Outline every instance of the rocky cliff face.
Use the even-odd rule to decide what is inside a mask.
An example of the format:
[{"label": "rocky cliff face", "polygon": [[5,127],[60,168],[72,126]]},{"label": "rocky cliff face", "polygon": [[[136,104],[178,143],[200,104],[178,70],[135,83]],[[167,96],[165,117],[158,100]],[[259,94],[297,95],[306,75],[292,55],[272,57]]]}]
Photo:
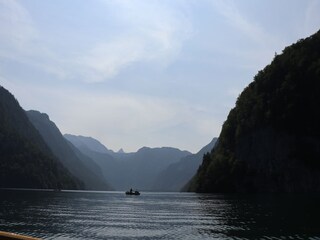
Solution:
[{"label": "rocky cliff face", "polygon": [[275,56],[273,62],[255,76],[254,80],[241,94],[236,103],[236,107],[230,111],[219,138],[219,142],[212,153],[204,157],[203,162],[196,175],[191,182],[190,190],[202,192],[320,192],[320,114],[319,110],[320,98],[320,31],[311,37],[301,40],[284,50],[282,54]]}]

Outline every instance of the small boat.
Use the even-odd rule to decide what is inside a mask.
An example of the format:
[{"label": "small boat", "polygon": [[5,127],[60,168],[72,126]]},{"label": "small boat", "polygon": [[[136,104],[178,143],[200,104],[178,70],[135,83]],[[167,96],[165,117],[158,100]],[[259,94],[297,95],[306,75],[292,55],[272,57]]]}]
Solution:
[{"label": "small boat", "polygon": [[140,195],[140,192],[136,190],[134,192],[131,188],[130,191],[126,191],[126,193],[124,194],[129,195]]},{"label": "small boat", "polygon": [[0,231],[0,239],[15,240],[40,240],[40,238],[36,238],[23,235],[12,233],[8,232]]}]

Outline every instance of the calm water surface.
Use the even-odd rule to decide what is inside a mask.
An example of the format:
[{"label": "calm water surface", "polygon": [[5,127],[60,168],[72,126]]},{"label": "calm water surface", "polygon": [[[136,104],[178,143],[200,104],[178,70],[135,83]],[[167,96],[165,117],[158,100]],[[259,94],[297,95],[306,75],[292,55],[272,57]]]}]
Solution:
[{"label": "calm water surface", "polygon": [[144,193],[140,196],[127,196],[121,192],[64,192],[0,190],[0,230],[14,232],[49,239],[320,239],[320,195],[213,195],[182,193]]}]

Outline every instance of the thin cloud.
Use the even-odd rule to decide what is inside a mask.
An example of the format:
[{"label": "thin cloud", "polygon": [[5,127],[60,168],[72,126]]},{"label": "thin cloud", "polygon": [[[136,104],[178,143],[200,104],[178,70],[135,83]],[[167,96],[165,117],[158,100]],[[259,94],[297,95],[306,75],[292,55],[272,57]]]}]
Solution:
[{"label": "thin cloud", "polygon": [[106,12],[112,8],[115,13],[106,19],[122,26],[121,30],[104,28],[104,38],[85,37],[90,38],[90,44],[79,47],[73,38],[64,38],[64,45],[57,51],[54,40],[47,33],[48,29],[41,29],[37,28],[31,16],[21,2],[0,0],[0,44],[0,56],[31,66],[63,80],[71,79],[76,81],[91,82],[103,82],[115,76],[132,64],[152,62],[159,67],[164,67],[170,64],[179,54],[182,44],[191,34],[191,25],[184,13],[177,8],[171,8],[170,4],[160,1],[107,1],[103,6]]},{"label": "thin cloud", "polygon": [[[73,2],[60,0],[53,4],[48,1],[30,1],[0,0],[0,59],[0,82],[15,95],[25,109],[33,108],[47,113],[63,132],[86,135],[98,138],[109,147],[116,149],[123,147],[130,150],[135,150],[143,145],[154,146],[168,145],[195,150],[210,141],[213,136],[218,136],[221,126],[241,90],[249,83],[256,72],[270,62],[275,51],[279,52],[287,45],[304,36],[303,32],[304,28],[312,33],[319,24],[318,1],[310,0],[306,2],[294,1],[292,12],[288,11],[286,4],[280,4],[276,1],[267,1],[263,4],[268,8],[273,9],[277,7],[278,11],[270,12],[270,16],[277,20],[270,21],[259,3],[252,1],[203,0],[112,0],[78,1],[76,9]],[[273,24],[279,19],[283,20],[280,25]]]},{"label": "thin cloud", "polygon": [[21,64],[33,67],[34,68],[56,76],[61,79],[65,78],[67,75],[59,58],[61,58],[54,53],[54,49],[50,49],[45,43],[42,33],[37,29],[32,17],[29,13],[18,1],[12,0],[8,1],[4,0],[0,0],[0,56],[5,59],[16,62],[17,64]]},{"label": "thin cloud", "polygon": [[191,34],[191,24],[182,13],[169,7],[162,1],[105,1],[106,6],[116,10],[113,20],[120,22],[123,27],[121,34],[105,41],[98,43],[83,56],[80,58],[78,63],[84,67],[90,77],[86,81],[95,82],[104,81],[109,78],[113,77],[130,65],[135,63],[152,61],[158,63],[159,66],[165,66],[171,63],[178,54],[183,43]]},{"label": "thin cloud", "polygon": [[214,9],[226,19],[230,25],[232,25],[235,29],[244,34],[255,43],[261,45],[265,43],[270,44],[276,45],[279,41],[275,37],[270,35],[264,31],[262,27],[258,25],[255,21],[248,19],[243,15],[237,7],[234,1],[228,0],[230,1],[222,0],[217,0],[215,1],[210,1]]},{"label": "thin cloud", "polygon": [[31,17],[25,9],[17,2],[13,0],[12,1],[0,0],[0,42],[2,46],[0,49],[0,53],[2,57],[12,57],[12,51],[19,52],[25,54],[29,53],[29,48],[30,44],[37,38],[38,34],[36,30],[33,26],[33,22]]}]

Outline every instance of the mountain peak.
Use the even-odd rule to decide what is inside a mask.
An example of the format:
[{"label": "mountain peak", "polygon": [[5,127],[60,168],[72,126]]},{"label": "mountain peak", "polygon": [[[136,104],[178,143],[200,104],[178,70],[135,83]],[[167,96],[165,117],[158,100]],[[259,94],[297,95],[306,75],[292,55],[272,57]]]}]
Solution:
[{"label": "mountain peak", "polygon": [[117,153],[125,153],[123,149],[121,148],[120,148]]},{"label": "mountain peak", "polygon": [[111,154],[109,153],[114,151],[110,150],[101,143],[101,142],[94,138],[85,136],[78,135],[78,136],[70,134],[64,134],[64,137],[69,141],[75,145],[76,147],[85,146],[91,150],[95,152],[104,153],[106,153]]},{"label": "mountain peak", "polygon": [[31,114],[37,116],[41,116],[41,118],[45,119],[50,120],[49,115],[45,113],[41,113],[40,111],[34,110],[31,110],[27,111],[28,115],[29,115]]}]

